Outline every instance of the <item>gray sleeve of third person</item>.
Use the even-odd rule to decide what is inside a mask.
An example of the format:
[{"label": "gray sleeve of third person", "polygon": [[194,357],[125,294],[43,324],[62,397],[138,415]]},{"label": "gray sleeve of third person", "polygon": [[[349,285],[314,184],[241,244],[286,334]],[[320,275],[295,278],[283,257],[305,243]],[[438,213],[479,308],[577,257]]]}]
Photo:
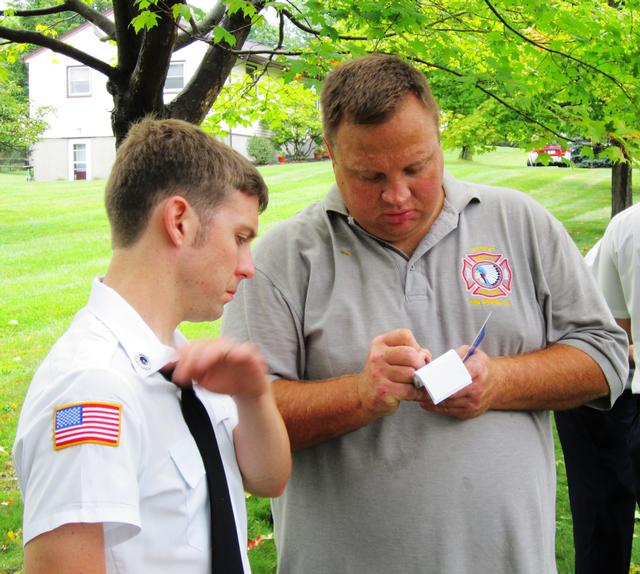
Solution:
[{"label": "gray sleeve of third person", "polygon": [[272,378],[280,378],[292,380],[303,379],[305,370],[305,350],[302,326],[301,310],[294,308],[290,298],[285,295],[264,272],[256,268],[256,274],[252,279],[243,281],[233,301],[227,304],[225,308],[221,332],[223,336],[238,342],[251,341],[256,344],[264,355]]}]

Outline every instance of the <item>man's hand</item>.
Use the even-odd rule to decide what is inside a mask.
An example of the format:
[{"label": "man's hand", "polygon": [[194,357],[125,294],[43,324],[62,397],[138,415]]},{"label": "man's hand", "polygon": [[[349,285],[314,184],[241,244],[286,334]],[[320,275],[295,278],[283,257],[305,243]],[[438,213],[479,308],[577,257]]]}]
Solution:
[{"label": "man's hand", "polygon": [[395,412],[402,400],[416,400],[421,397],[420,391],[413,386],[413,376],[415,371],[432,358],[428,350],[421,348],[410,331],[406,329],[397,329],[378,336],[372,342],[364,369],[357,377],[356,383],[359,399],[366,410],[379,416],[389,415]]},{"label": "man's hand", "polygon": [[[491,359],[483,351],[477,350],[468,358],[465,365],[472,378],[472,383],[435,406],[425,390],[419,401],[422,408],[428,411],[464,420],[478,417],[488,410],[492,405],[496,390],[495,385],[491,383],[488,373]],[[461,359],[468,350],[469,346],[462,346],[456,350]]]},{"label": "man's hand", "polygon": [[178,360],[172,377],[175,382],[182,386],[188,386],[193,379],[202,387],[214,392],[232,395],[236,397],[248,399],[259,397],[270,391],[268,381],[266,377],[266,364],[256,346],[250,343],[235,344],[223,339],[201,340],[190,343],[178,350]]}]

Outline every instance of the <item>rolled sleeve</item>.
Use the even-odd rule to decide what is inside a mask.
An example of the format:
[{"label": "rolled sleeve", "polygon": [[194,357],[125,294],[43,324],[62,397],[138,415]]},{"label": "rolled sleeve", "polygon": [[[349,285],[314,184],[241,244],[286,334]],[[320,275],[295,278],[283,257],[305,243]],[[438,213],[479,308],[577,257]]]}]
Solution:
[{"label": "rolled sleeve", "polygon": [[569,235],[557,220],[551,218],[548,237],[554,237],[555,241],[548,241],[542,251],[546,260],[545,268],[549,270],[545,275],[547,285],[543,308],[547,324],[547,339],[550,344],[560,343],[572,346],[582,351],[592,358],[600,366],[609,387],[609,395],[590,403],[594,407],[604,409],[610,408],[623,390],[628,373],[627,348],[626,334],[616,323],[590,271]]}]

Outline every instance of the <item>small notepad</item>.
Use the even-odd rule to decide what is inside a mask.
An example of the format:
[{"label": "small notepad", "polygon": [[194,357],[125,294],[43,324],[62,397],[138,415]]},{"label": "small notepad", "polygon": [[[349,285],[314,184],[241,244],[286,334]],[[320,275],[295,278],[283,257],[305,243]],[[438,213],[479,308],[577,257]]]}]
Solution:
[{"label": "small notepad", "polygon": [[472,379],[463,362],[456,351],[452,349],[437,358],[416,371],[414,375],[414,384],[418,387],[425,387],[434,404],[437,404],[471,383]]}]

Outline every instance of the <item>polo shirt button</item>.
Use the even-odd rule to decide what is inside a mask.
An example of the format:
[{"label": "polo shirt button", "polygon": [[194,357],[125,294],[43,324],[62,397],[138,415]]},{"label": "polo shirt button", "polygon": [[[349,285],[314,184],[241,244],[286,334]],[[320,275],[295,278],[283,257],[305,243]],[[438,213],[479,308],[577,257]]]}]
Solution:
[{"label": "polo shirt button", "polygon": [[415,266],[413,265],[411,265],[409,269],[410,271],[414,271],[415,270]]}]

